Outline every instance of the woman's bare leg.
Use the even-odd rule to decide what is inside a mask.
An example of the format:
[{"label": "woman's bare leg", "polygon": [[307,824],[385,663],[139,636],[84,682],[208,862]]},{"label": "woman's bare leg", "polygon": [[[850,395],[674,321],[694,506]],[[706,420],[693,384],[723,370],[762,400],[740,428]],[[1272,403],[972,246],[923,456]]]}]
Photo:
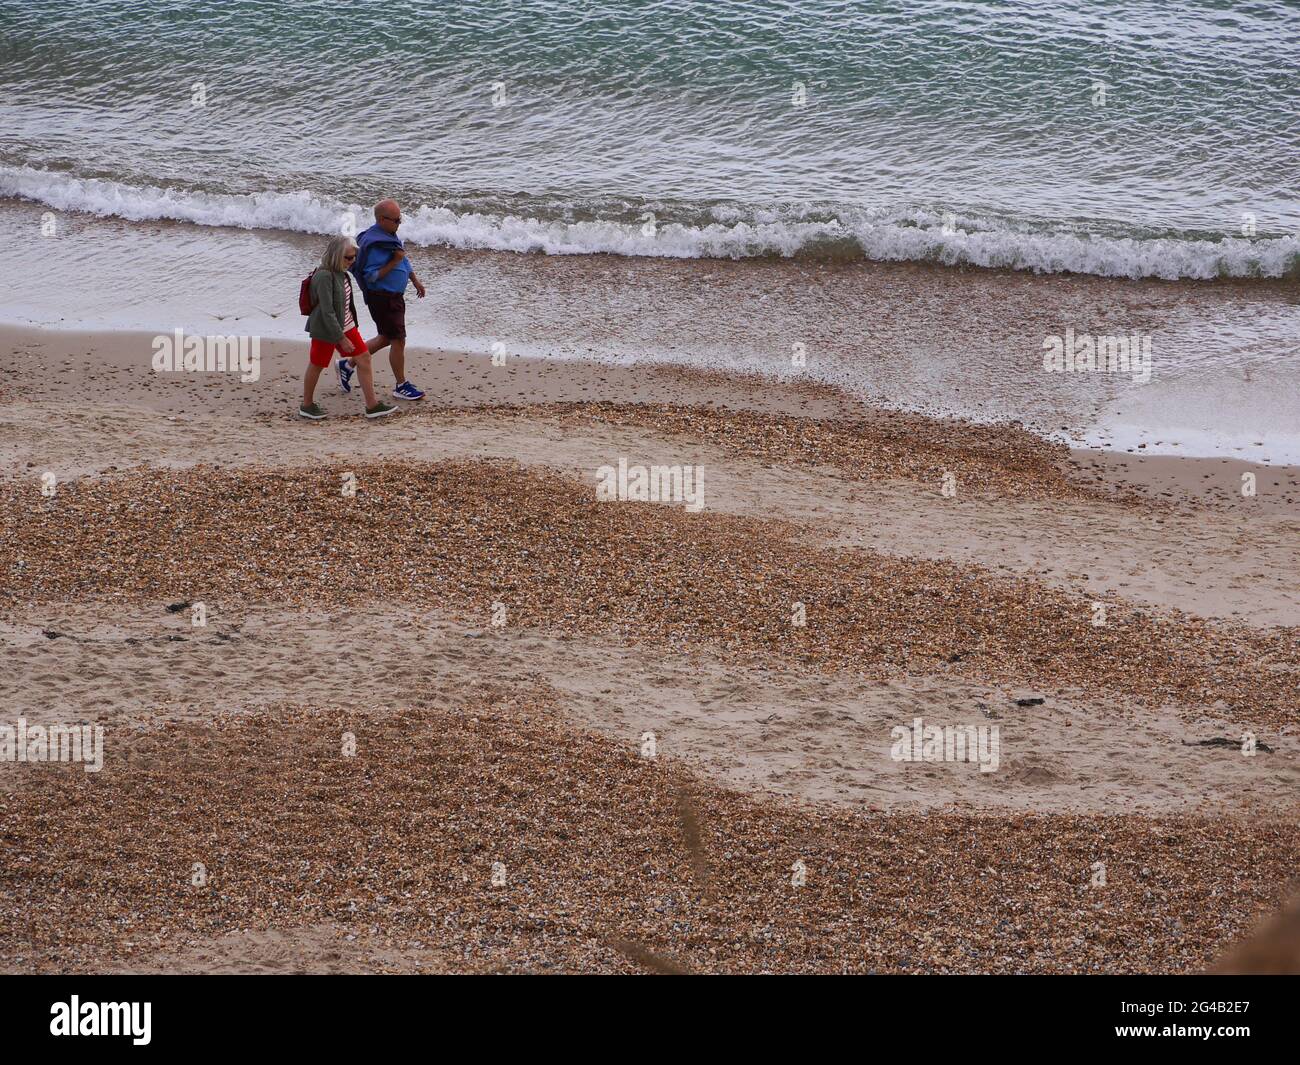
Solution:
[{"label": "woman's bare leg", "polygon": [[377,402],[373,382],[373,374],[371,356],[369,352],[355,354],[351,357],[354,364],[367,408],[375,406]]},{"label": "woman's bare leg", "polygon": [[303,406],[310,406],[313,402],[314,391],[322,372],[323,368],[310,363],[304,376],[303,399]]},{"label": "woman's bare leg", "polygon": [[[379,350],[381,350],[390,343],[389,339],[381,335],[376,335],[375,337],[366,342],[367,351],[372,354]],[[350,356],[346,359],[356,368],[356,356]]]}]

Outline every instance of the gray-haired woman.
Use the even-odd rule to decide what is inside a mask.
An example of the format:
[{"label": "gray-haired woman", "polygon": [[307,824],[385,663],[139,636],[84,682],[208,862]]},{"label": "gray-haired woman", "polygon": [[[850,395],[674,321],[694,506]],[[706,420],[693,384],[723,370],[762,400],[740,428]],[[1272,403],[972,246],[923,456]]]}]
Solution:
[{"label": "gray-haired woman", "polygon": [[352,357],[366,404],[365,416],[372,419],[386,416],[395,412],[394,406],[378,400],[375,394],[370,354],[358,328],[349,269],[356,256],[357,245],[351,237],[333,236],[327,244],[319,266],[312,275],[310,285],[312,308],[306,325],[311,338],[310,361],[304,379],[303,400],[298,412],[301,417],[319,421],[327,415],[313,400],[314,392],[322,371],[328,367],[336,349],[345,357]]}]

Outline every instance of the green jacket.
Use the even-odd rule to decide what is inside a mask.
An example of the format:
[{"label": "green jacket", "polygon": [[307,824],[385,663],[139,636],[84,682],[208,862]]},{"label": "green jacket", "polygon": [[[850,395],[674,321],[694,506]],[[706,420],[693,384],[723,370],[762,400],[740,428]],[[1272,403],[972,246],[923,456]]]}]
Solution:
[{"label": "green jacket", "polygon": [[307,330],[312,338],[338,344],[344,334],[343,324],[346,311],[350,307],[353,320],[357,321],[355,303],[351,299],[346,272],[317,268],[313,274],[310,285],[310,292],[314,307],[307,320]]}]

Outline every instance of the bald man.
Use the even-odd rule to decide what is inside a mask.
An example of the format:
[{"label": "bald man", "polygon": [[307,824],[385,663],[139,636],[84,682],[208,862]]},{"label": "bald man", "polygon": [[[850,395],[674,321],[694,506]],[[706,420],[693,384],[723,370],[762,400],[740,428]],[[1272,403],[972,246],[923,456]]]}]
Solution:
[{"label": "bald man", "polygon": [[[366,344],[371,354],[390,346],[390,361],[396,383],[392,394],[395,398],[413,401],[423,399],[425,394],[410,382],[405,373],[405,350],[406,336],[404,292],[408,283],[413,284],[418,297],[423,299],[427,291],[414,273],[398,233],[402,218],[399,205],[393,199],[384,199],[374,206],[375,224],[357,237],[358,251],[352,269],[361,287],[366,304],[376,325],[378,335]],[[341,388],[345,392],[351,392],[351,379],[355,368],[351,359],[340,359],[337,366]]]}]

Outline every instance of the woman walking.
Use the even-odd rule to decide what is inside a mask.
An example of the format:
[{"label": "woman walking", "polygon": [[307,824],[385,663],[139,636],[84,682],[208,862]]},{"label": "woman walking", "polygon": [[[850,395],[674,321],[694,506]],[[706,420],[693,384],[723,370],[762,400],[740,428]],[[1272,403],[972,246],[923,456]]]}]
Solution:
[{"label": "woman walking", "polygon": [[314,392],[322,371],[328,367],[336,350],[353,361],[366,404],[365,416],[371,420],[395,413],[396,407],[378,400],[374,392],[371,356],[358,328],[349,270],[357,254],[355,240],[345,236],[333,236],[327,244],[319,266],[312,275],[310,285],[312,308],[306,325],[311,338],[310,361],[304,378],[303,399],[298,412],[303,419],[320,420],[327,416],[314,401]]}]

